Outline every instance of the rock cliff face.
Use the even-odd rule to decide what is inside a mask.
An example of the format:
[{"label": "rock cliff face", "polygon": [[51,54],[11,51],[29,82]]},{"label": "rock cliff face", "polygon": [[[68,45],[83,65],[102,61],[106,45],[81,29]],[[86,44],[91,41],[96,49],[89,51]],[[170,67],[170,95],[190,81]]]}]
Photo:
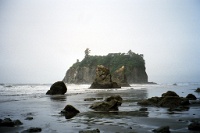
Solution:
[{"label": "rock cliff face", "polygon": [[[65,76],[63,80],[66,83],[83,84],[91,84],[95,78],[96,68],[97,67],[88,68],[90,67],[78,67],[76,68],[72,68],[68,69]],[[134,83],[147,83],[148,81],[148,77],[146,71],[143,69],[137,68],[133,68],[133,69],[129,71],[131,71],[130,75],[125,77],[127,80],[127,81],[129,84]],[[116,77],[115,74],[113,74],[113,77]],[[116,79],[114,79],[112,80],[117,82]],[[123,82],[123,79],[120,81]],[[126,84],[125,82],[124,84]],[[124,86],[123,84],[122,86]]]},{"label": "rock cliff face", "polygon": [[[65,76],[63,80],[65,83],[82,84],[90,84],[94,81],[96,72],[96,69],[98,65],[102,65],[108,68],[113,76],[113,81],[117,82],[118,79],[121,83],[122,82],[126,79],[129,84],[134,83],[148,83],[148,76],[145,70],[145,62],[143,58],[143,55],[136,54],[132,52],[132,53],[127,54],[121,53],[108,54],[107,56],[89,56],[84,58],[81,62],[77,62],[72,65],[67,71]],[[118,74],[118,76],[115,75],[116,71]],[[122,77],[119,79],[119,75],[120,76]]]},{"label": "rock cliff face", "polygon": [[92,83],[95,78],[96,68],[97,67],[88,68],[90,67],[75,67],[77,68],[72,67],[71,68],[67,70],[66,74],[63,80],[66,83],[83,84],[88,84]]}]

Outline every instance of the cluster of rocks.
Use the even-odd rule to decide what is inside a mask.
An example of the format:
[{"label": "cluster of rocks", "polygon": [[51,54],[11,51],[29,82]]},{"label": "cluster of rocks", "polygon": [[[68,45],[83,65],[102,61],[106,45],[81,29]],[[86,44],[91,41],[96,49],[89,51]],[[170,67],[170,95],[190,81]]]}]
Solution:
[{"label": "cluster of rocks", "polygon": [[[193,131],[200,131],[200,122],[196,121],[192,121],[188,126],[188,130]],[[152,130],[154,133],[170,133],[170,127],[168,126],[162,126],[156,129]]]},{"label": "cluster of rocks", "polygon": [[[98,102],[94,102],[90,107],[90,109],[92,109],[96,111],[102,111],[106,112],[111,111],[118,111],[118,107],[121,106],[122,102],[123,99],[118,95],[115,95],[111,96],[102,101]],[[79,113],[80,113],[80,111],[71,105],[66,105],[65,107],[60,113],[65,116],[66,119],[70,119],[75,116]]]},{"label": "cluster of rocks", "polygon": [[123,99],[118,95],[115,95],[111,96],[107,98],[103,101],[93,103],[90,107],[92,109],[96,111],[118,111],[118,107],[121,106],[122,102]]},{"label": "cluster of rocks", "polygon": [[[166,91],[168,92],[162,94],[161,97],[152,97],[138,102],[138,105],[147,106],[165,107],[169,108],[169,111],[181,111],[187,109],[187,106],[190,105],[190,100],[194,100],[198,99],[193,94],[189,94],[185,97],[181,97],[174,92],[172,91]],[[83,100],[86,101],[90,101],[101,100],[103,101],[94,102],[89,108],[94,110],[95,111],[105,112],[114,111],[118,111],[118,107],[121,106],[123,99],[118,95],[114,95],[109,97],[107,97],[104,101],[103,98],[87,98]],[[119,88],[122,87],[118,85],[117,82],[113,82],[112,79],[109,69],[101,65],[97,67],[95,80],[92,84],[90,88]],[[67,92],[67,88],[64,82],[60,81],[58,81],[52,85],[46,94],[49,95],[62,95],[66,93]],[[64,109],[60,113],[66,117],[66,119],[70,119],[80,113],[80,111],[71,105],[66,105]],[[200,129],[200,122],[196,121],[195,122],[191,122],[188,126],[188,130],[195,130],[199,131]],[[170,127],[168,126],[164,126],[153,130],[152,131],[156,133],[170,133]],[[78,133],[100,133],[99,129],[94,129],[96,130],[89,130],[81,131]],[[31,128],[27,130],[24,131],[27,132],[32,132],[32,131],[36,132],[40,132],[42,130],[39,128]],[[148,109],[143,107],[138,111],[147,111]],[[200,92],[200,88],[197,88],[196,92]],[[0,120],[1,124],[6,122],[1,122],[4,120]]]},{"label": "cluster of rocks", "polygon": [[[18,120],[13,120],[9,118],[3,118],[5,119],[0,119],[0,127],[14,127],[19,126],[24,124],[19,120],[17,119]],[[39,132],[43,131],[42,130],[41,128],[37,127],[30,127],[30,128],[21,132],[22,133]]]},{"label": "cluster of rocks", "polygon": [[30,127],[30,128],[21,132],[21,133],[25,133],[36,132],[41,132],[42,130],[42,128],[38,127]]},{"label": "cluster of rocks", "polygon": [[0,119],[0,126],[3,127],[13,127],[18,126],[24,124],[19,120],[12,120],[9,118],[3,118],[5,119]]},{"label": "cluster of rocks", "polygon": [[169,91],[165,93],[163,93],[161,97],[152,97],[148,99],[143,100],[138,102],[139,105],[147,106],[151,105],[149,106],[165,107],[173,109],[182,106],[180,107],[186,106],[190,104],[189,100],[196,100],[196,98],[193,94],[189,94],[184,98],[185,97],[181,97],[174,92],[173,91]]},{"label": "cluster of rocks", "polygon": [[[112,76],[109,69],[102,65],[98,65],[96,69],[96,76],[94,82],[91,84],[90,88],[95,88],[99,89],[106,88],[121,88],[121,86],[126,86],[126,87],[130,86],[127,81],[125,74],[125,67],[123,66],[119,69],[114,72],[113,77]],[[48,95],[62,95],[66,93],[67,92],[67,88],[64,82],[62,81],[58,81],[54,83],[46,93]]]}]

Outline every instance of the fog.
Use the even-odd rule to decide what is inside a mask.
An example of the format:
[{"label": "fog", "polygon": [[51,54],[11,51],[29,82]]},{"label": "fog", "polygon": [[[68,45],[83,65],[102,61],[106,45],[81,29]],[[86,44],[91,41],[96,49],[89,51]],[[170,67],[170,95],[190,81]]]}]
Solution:
[{"label": "fog", "polygon": [[200,0],[133,0],[41,0],[0,0],[0,83],[51,83],[63,79],[68,68],[78,59],[81,61],[84,57],[84,50],[88,47],[91,51],[90,55],[106,55],[109,53],[127,53],[129,49],[136,53],[143,54],[145,59],[146,71],[150,81],[161,83],[190,82],[200,82],[200,43]]}]

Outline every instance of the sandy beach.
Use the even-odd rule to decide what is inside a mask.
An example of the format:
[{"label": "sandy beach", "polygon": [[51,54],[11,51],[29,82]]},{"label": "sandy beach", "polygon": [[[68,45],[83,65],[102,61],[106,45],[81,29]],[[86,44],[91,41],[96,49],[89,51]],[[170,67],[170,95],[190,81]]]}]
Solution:
[{"label": "sandy beach", "polygon": [[[138,101],[155,96],[161,96],[161,94],[169,90],[173,90],[179,95],[184,97],[190,93],[194,94],[197,98],[197,103],[199,103],[200,94],[193,91],[199,86],[197,85],[180,85],[176,86],[170,85],[133,85],[130,87],[124,87],[120,89],[99,89],[90,90],[87,85],[67,85],[69,91],[64,95],[58,95],[54,96],[44,95],[49,88],[49,85],[38,86],[36,85],[31,87],[27,86],[23,86],[22,92],[17,91],[17,94],[9,94],[9,90],[19,89],[15,86],[9,87],[2,86],[1,89],[0,115],[0,119],[9,118],[13,120],[19,119],[24,124],[16,127],[0,127],[1,132],[6,133],[11,133],[22,132],[32,127],[39,127],[42,129],[41,133],[77,133],[83,130],[88,130],[99,129],[101,133],[150,133],[154,131],[151,131],[162,126],[169,126],[170,131],[174,133],[196,133],[200,131],[192,131],[188,130],[188,125],[193,121],[200,121],[200,104],[192,104],[188,106],[188,110],[180,111],[168,111],[168,108],[164,108],[151,106],[147,106],[147,111],[138,111],[144,106],[136,105]],[[120,95],[123,99],[122,105],[119,107],[119,111],[109,112],[98,112],[89,108],[91,104],[97,101],[101,101],[107,97],[112,95]],[[81,112],[71,119],[67,119],[59,112],[68,104],[72,105]],[[98,98],[94,101],[85,101],[86,98]],[[33,119],[28,120],[29,117]]]}]

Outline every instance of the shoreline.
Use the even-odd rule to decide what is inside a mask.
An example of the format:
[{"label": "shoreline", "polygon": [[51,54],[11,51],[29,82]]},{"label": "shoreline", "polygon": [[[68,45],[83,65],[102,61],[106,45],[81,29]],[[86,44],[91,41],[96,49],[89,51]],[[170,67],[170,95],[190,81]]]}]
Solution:
[{"label": "shoreline", "polygon": [[[23,125],[13,128],[9,131],[5,128],[0,127],[0,130],[8,133],[12,133],[21,132],[31,127],[41,127],[43,133],[47,132],[54,133],[52,132],[62,133],[66,132],[71,133],[78,132],[82,130],[86,130],[99,129],[101,133],[114,133],[118,132],[137,133],[143,132],[152,133],[152,130],[158,128],[162,126],[169,126],[171,132],[178,133],[191,132],[195,133],[195,131],[188,131],[187,126],[194,120],[200,121],[200,104],[190,106],[189,111],[176,111],[172,114],[165,108],[148,106],[145,112],[140,111],[138,110],[144,106],[137,105],[137,102],[142,99],[146,99],[152,96],[160,96],[160,94],[169,90],[175,90],[179,95],[184,96],[188,93],[193,92],[195,88],[191,87],[189,90],[188,87],[183,88],[182,86],[175,86],[176,88],[172,86],[168,86],[164,89],[157,85],[155,86],[147,86],[149,85],[141,86],[134,86],[127,88],[118,89],[96,90],[88,90],[84,93],[77,91],[76,94],[76,89],[81,89],[81,86],[76,86],[76,85],[72,87],[75,89],[74,92],[70,91],[64,95],[48,96],[43,93],[37,94],[37,90],[34,95],[32,94],[25,96],[22,95],[18,101],[0,103],[1,113],[1,119],[8,117],[12,119],[18,119],[22,121]],[[96,101],[100,101],[111,95],[120,95],[123,99],[122,105],[119,107],[119,111],[115,112],[110,112],[106,113],[96,112],[90,109],[89,110],[89,106]],[[77,108],[81,112],[71,119],[67,119],[59,113],[67,104],[70,104]],[[94,101],[83,101],[87,98],[99,98]],[[28,117],[33,117],[33,120],[24,120]],[[199,93],[195,93],[199,101],[200,96]],[[71,89],[72,85],[67,88]],[[45,89],[49,89],[48,87]]]}]

